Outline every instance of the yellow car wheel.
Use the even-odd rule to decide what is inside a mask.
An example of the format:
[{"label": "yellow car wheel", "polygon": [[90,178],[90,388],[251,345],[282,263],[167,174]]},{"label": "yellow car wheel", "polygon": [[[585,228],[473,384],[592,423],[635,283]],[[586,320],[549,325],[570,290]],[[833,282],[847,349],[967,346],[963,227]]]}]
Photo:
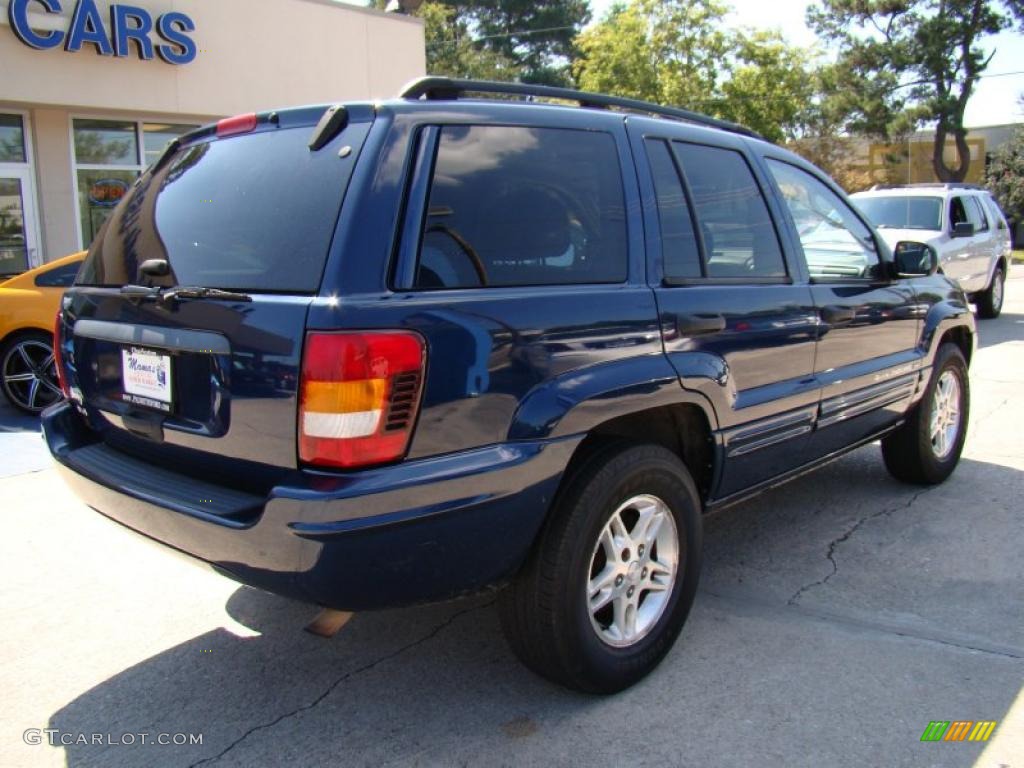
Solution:
[{"label": "yellow car wheel", "polygon": [[0,353],[0,381],[5,396],[16,409],[26,413],[36,415],[49,406],[61,399],[52,345],[52,336],[39,332],[28,332],[17,335],[7,342]]}]

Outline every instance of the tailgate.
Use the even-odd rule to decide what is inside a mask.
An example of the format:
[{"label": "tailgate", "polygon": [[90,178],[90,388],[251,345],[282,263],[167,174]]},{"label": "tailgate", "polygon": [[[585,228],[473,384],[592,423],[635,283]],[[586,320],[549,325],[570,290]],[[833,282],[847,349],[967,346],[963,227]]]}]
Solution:
[{"label": "tailgate", "polygon": [[[310,136],[324,109],[306,109],[260,116],[253,131],[219,138],[210,129],[188,141],[146,172],[104,226],[64,304],[64,363],[73,399],[85,408],[90,424],[108,444],[162,467],[221,482],[239,474],[239,484],[255,477],[269,486],[283,472],[297,467],[296,429],[297,391],[307,311],[320,286],[347,183],[373,116],[370,110],[351,116],[348,124],[326,147],[310,150]],[[232,292],[227,298],[186,295],[168,300],[156,294],[183,286]],[[140,295],[140,285],[154,290],[152,295]]]}]

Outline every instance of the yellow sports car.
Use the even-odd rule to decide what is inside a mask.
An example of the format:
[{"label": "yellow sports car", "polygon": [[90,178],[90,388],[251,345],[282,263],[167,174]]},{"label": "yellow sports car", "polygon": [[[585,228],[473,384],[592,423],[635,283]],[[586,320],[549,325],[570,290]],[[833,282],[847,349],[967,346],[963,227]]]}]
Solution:
[{"label": "yellow sports car", "polygon": [[81,252],[54,261],[0,283],[0,385],[6,397],[14,407],[26,413],[37,414],[61,397],[54,362],[52,337],[54,322],[64,290],[72,284],[85,254]]}]

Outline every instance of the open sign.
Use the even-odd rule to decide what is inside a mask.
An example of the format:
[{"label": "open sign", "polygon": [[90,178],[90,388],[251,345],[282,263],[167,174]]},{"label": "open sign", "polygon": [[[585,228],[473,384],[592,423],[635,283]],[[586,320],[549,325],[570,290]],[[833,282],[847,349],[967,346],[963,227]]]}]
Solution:
[{"label": "open sign", "polygon": [[91,205],[102,207],[115,207],[128,192],[129,186],[126,182],[115,179],[104,179],[96,182],[89,187],[88,198]]}]

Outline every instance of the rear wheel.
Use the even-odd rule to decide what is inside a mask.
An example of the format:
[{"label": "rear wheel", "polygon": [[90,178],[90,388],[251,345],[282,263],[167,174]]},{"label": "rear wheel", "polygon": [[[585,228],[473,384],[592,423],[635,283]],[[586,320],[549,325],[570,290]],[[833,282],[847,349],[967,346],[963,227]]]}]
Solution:
[{"label": "rear wheel", "polygon": [[524,663],[539,674],[565,686],[589,692],[612,693],[630,686],[650,672],[671,648],[691,608],[698,582],[701,559],[700,499],[689,473],[676,455],[661,446],[618,443],[592,454],[569,480],[533,553],[514,583],[502,592],[500,603],[501,620],[512,648]]},{"label": "rear wheel", "polygon": [[978,295],[976,304],[979,314],[982,318],[991,319],[998,317],[1001,312],[1004,298],[1005,278],[1005,273],[1002,267],[997,266],[990,284],[986,290]]},{"label": "rear wheel", "polygon": [[14,337],[6,343],[0,353],[0,384],[6,397],[15,408],[23,412],[35,415],[62,398],[58,382],[51,336],[40,332],[27,332]]},{"label": "rear wheel", "polygon": [[940,348],[936,357],[932,375],[924,395],[908,417],[905,424],[882,440],[883,457],[888,470],[896,478],[905,482],[928,485],[942,483],[952,472],[958,463],[965,439],[969,415],[969,383],[966,363],[960,350],[955,344],[947,343]]}]

